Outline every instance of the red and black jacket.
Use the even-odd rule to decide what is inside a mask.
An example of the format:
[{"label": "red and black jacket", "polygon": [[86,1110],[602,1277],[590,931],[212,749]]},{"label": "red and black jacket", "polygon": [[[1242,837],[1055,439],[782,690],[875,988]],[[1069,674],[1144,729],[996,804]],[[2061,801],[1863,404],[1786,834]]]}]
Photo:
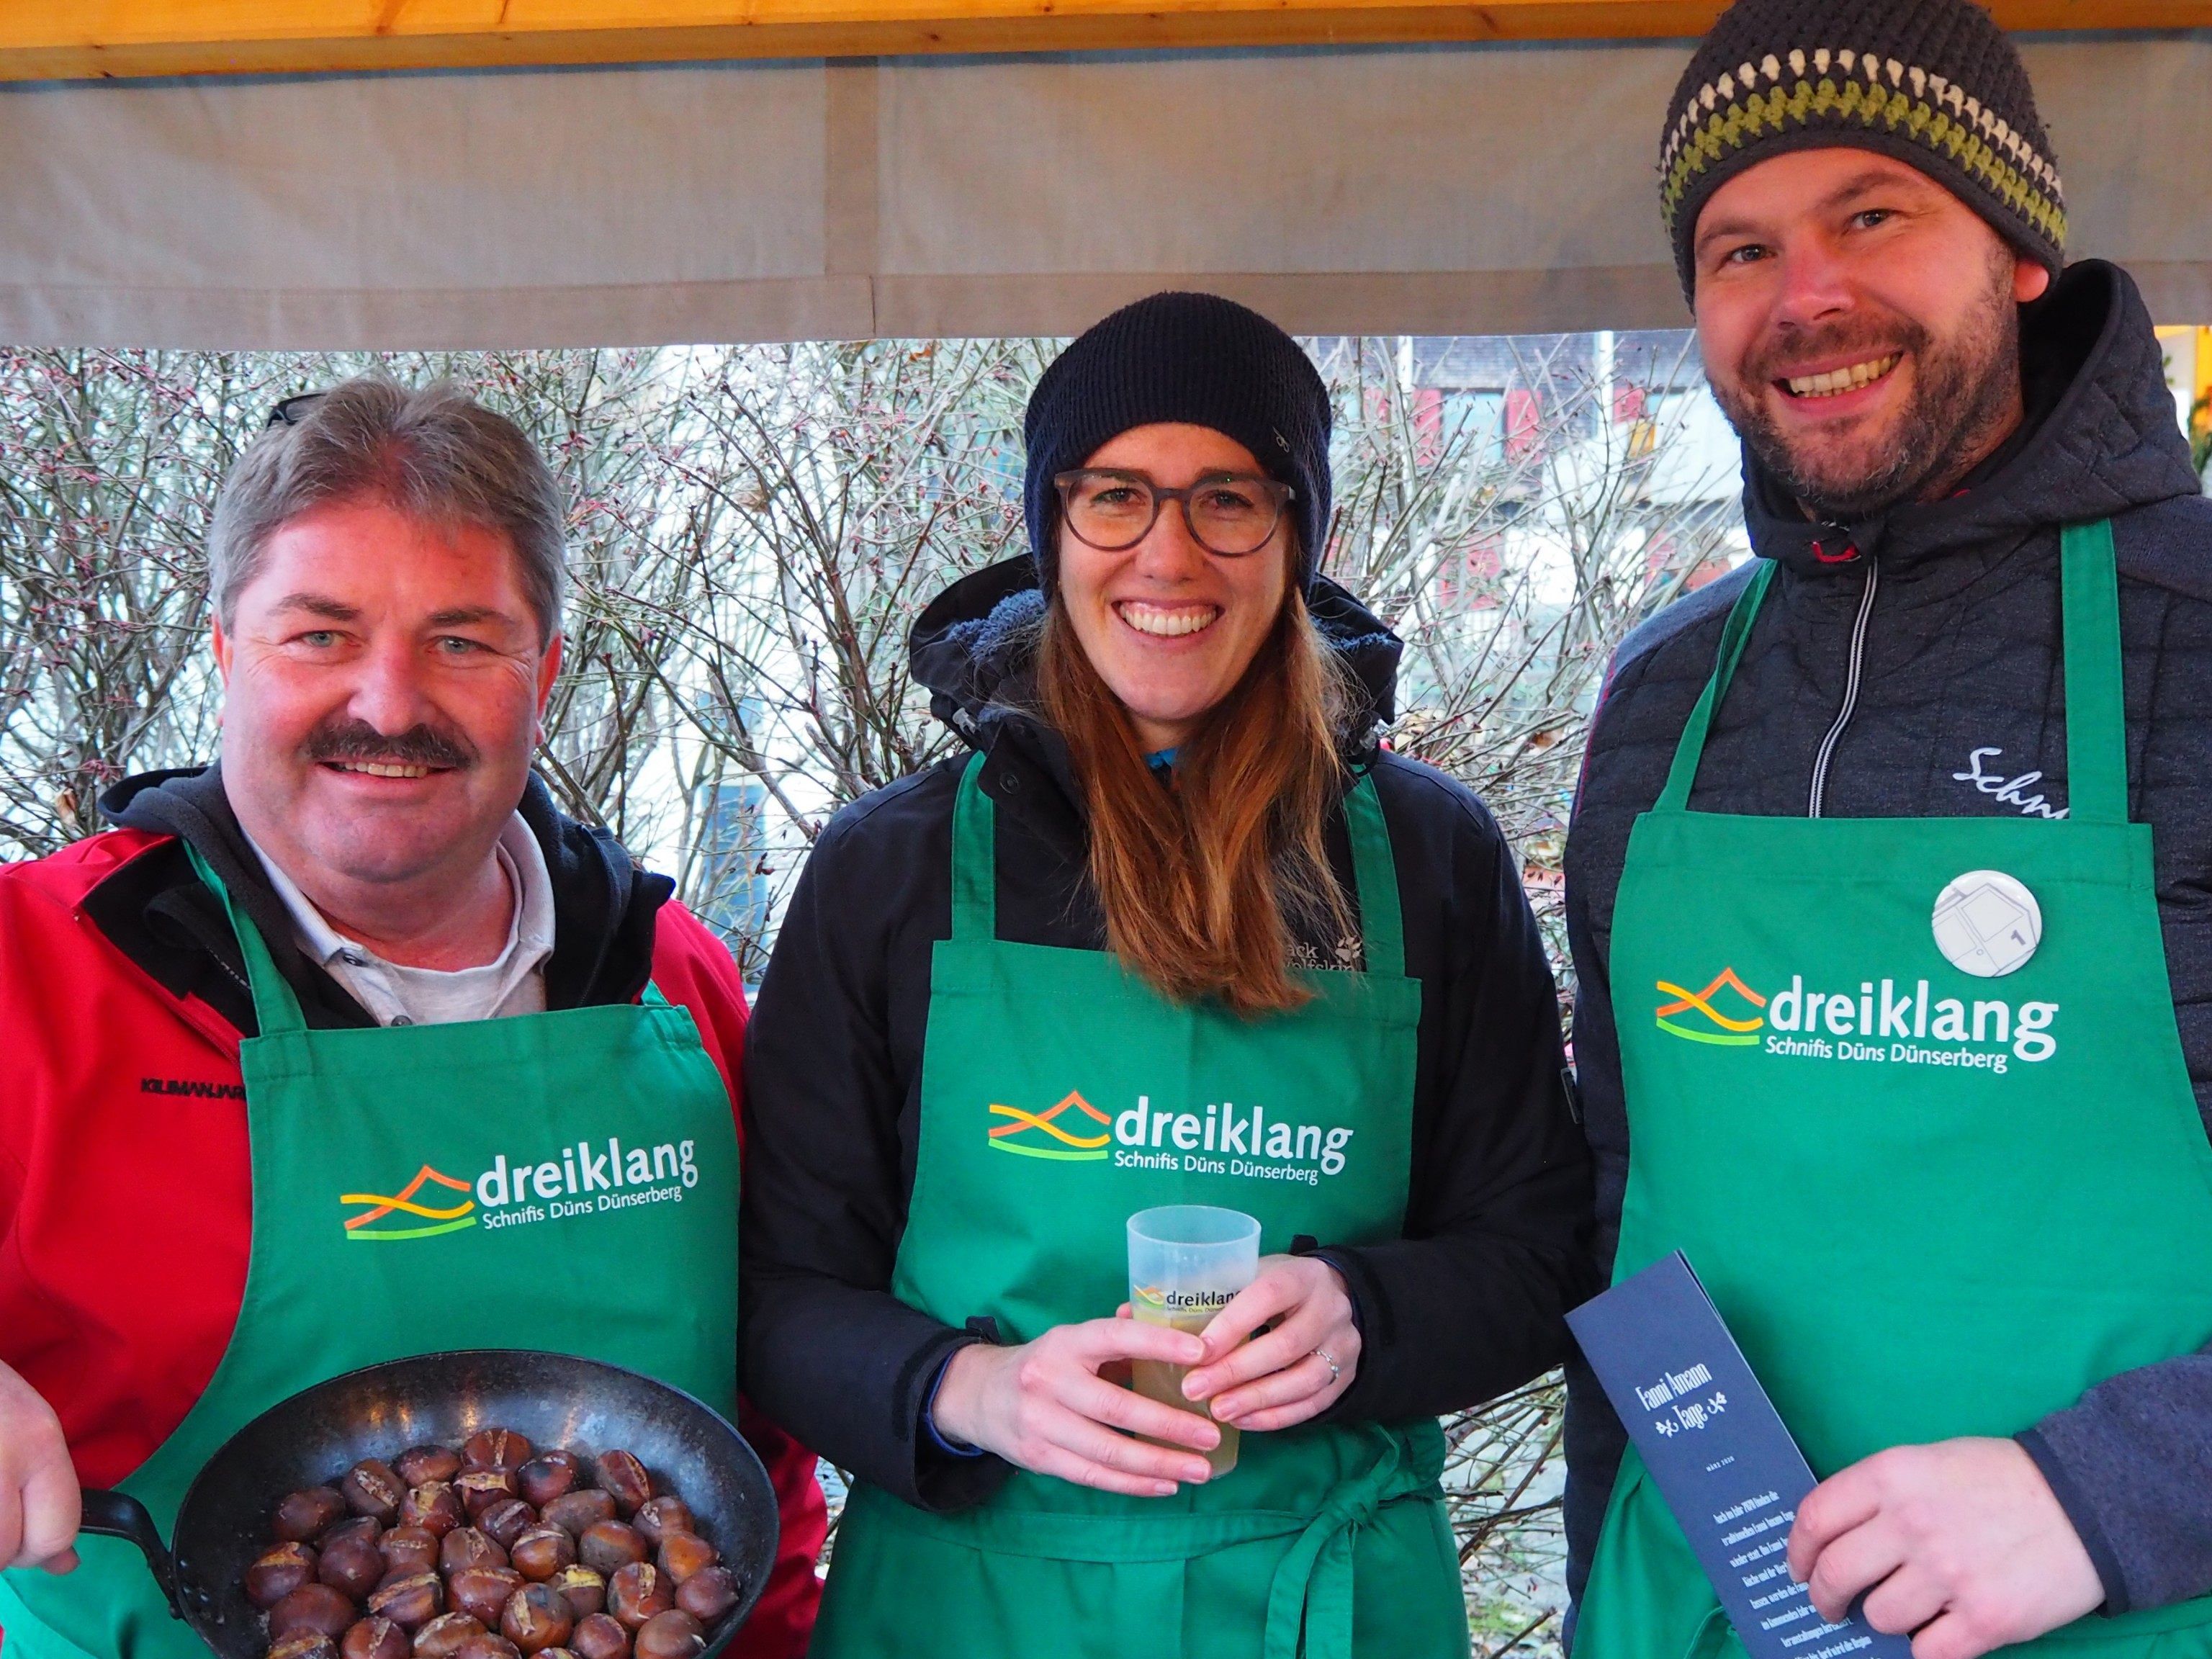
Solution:
[{"label": "red and black jacket", "polygon": [[[372,1018],[293,944],[289,921],[233,817],[217,773],[212,769],[133,778],[110,793],[101,808],[118,826],[42,860],[0,867],[0,1353],[58,1413],[82,1481],[112,1486],[166,1440],[205,1387],[230,1340],[246,1276],[253,1200],[239,1043],[257,1029],[240,951],[220,902],[192,872],[182,843],[189,839],[258,924],[313,1027],[368,1026]],[[635,1001],[648,978],[690,1012],[736,1105],[747,1008],[735,965],[720,941],[671,897],[672,884],[636,866],[611,836],[564,818],[534,778],[520,810],[544,851],[555,894],[556,947],[545,969],[550,1008]],[[732,1651],[756,1659],[797,1659],[805,1650],[818,1594],[812,1569],[826,1525],[811,1454],[747,1407],[741,1425],[767,1464],[781,1500],[782,1545],[769,1590]]]}]

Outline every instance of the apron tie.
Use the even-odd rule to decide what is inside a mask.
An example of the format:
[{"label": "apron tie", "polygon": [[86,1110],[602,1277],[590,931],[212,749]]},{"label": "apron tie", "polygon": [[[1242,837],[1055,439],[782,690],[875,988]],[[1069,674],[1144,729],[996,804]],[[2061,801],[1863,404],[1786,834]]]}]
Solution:
[{"label": "apron tie", "polygon": [[1384,1503],[1426,1492],[1433,1486],[1437,1473],[1413,1466],[1401,1436],[1370,1424],[1361,1432],[1378,1446],[1376,1459],[1365,1473],[1336,1485],[1318,1515],[1305,1527],[1278,1566],[1271,1585],[1261,1659],[1352,1659],[1353,1616],[1353,1553],[1358,1528],[1371,1522]]},{"label": "apron tie", "polygon": [[1405,1430],[1369,1423],[1348,1430],[1376,1450],[1368,1468],[1337,1483],[1312,1516],[1283,1510],[1170,1512],[1151,1516],[1101,1516],[1079,1511],[1012,1510],[991,1506],[946,1515],[916,1510],[866,1484],[854,1487],[847,1513],[946,1542],[1008,1556],[1100,1564],[1182,1561],[1234,1546],[1276,1538],[1291,1539],[1270,1581],[1261,1659],[1352,1659],[1354,1548],[1358,1531],[1390,1502],[1434,1496],[1441,1470],[1441,1439],[1415,1449]]}]

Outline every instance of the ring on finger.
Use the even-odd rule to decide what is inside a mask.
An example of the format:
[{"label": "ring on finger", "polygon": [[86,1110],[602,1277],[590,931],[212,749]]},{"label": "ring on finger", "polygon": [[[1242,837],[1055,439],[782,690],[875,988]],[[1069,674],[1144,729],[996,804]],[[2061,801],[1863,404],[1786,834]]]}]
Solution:
[{"label": "ring on finger", "polygon": [[1320,1358],[1328,1368],[1330,1374],[1330,1386],[1334,1386],[1341,1378],[1341,1368],[1338,1361],[1325,1349],[1318,1347],[1313,1351],[1313,1357]]}]

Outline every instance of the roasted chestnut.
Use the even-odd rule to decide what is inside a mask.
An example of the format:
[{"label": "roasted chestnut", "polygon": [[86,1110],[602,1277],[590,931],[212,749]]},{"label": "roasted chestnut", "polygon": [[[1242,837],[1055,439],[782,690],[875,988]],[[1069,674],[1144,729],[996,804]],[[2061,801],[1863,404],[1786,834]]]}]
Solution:
[{"label": "roasted chestnut", "polygon": [[719,1565],[704,1567],[683,1582],[676,1592],[677,1607],[710,1626],[723,1616],[741,1600],[739,1582],[729,1568]]},{"label": "roasted chestnut", "polygon": [[440,1543],[436,1534],[421,1527],[404,1526],[385,1530],[378,1545],[391,1571],[420,1572],[435,1570],[440,1565]]},{"label": "roasted chestnut", "polygon": [[338,1489],[350,1510],[356,1515],[369,1516],[386,1523],[394,1520],[405,1489],[390,1467],[378,1459],[366,1459],[354,1466],[338,1480]]},{"label": "roasted chestnut", "polygon": [[665,1535],[657,1555],[657,1565],[678,1587],[697,1571],[717,1562],[719,1553],[713,1546],[690,1532],[673,1532]]},{"label": "roasted chestnut", "polygon": [[410,1487],[434,1481],[451,1481],[464,1466],[459,1454],[448,1448],[426,1443],[409,1449],[392,1461],[392,1468],[404,1485]]},{"label": "roasted chestnut", "polygon": [[552,1500],[545,1506],[542,1516],[546,1524],[558,1526],[579,1537],[596,1522],[614,1520],[617,1511],[616,1501],[609,1493],[597,1489],[574,1490]]},{"label": "roasted chestnut", "polygon": [[545,1583],[530,1583],[510,1596],[501,1619],[500,1632],[526,1654],[566,1644],[574,1632],[574,1619],[566,1601],[558,1591]]},{"label": "roasted chestnut", "polygon": [[649,1474],[637,1457],[625,1450],[616,1449],[602,1453],[597,1461],[600,1486],[613,1498],[618,1513],[625,1516],[633,1514],[653,1497]]},{"label": "roasted chestnut", "polygon": [[391,1567],[377,1543],[356,1533],[325,1544],[320,1553],[317,1576],[321,1583],[340,1590],[356,1602],[363,1600],[386,1577]]},{"label": "roasted chestnut", "polygon": [[269,1632],[272,1642],[301,1631],[314,1631],[334,1640],[356,1619],[355,1603],[340,1590],[319,1582],[301,1585],[283,1596],[269,1609]]},{"label": "roasted chestnut", "polygon": [[567,1566],[548,1581],[562,1594],[575,1615],[580,1619],[604,1611],[607,1581],[603,1574],[587,1565],[578,1564]]},{"label": "roasted chestnut", "polygon": [[495,1626],[507,1600],[524,1583],[520,1574],[504,1565],[465,1568],[451,1574],[448,1583],[448,1596],[452,1608],[471,1614],[489,1628]]},{"label": "roasted chestnut", "polygon": [[440,1537],[464,1523],[466,1518],[460,1495],[449,1482],[431,1480],[410,1488],[403,1497],[398,1515],[400,1526],[421,1528]]},{"label": "roasted chestnut", "polygon": [[358,1621],[345,1631],[339,1644],[342,1659],[407,1659],[413,1648],[408,1635],[386,1618],[371,1617]]},{"label": "roasted chestnut", "polygon": [[577,1543],[577,1559],[604,1575],[611,1575],[625,1565],[647,1559],[651,1553],[644,1537],[633,1527],[617,1520],[597,1522],[586,1529]]},{"label": "roasted chestnut", "polygon": [[578,1621],[568,1644],[580,1659],[628,1659],[631,1646],[629,1631],[610,1615],[601,1613],[587,1616]]},{"label": "roasted chestnut", "polygon": [[510,1553],[516,1540],[538,1523],[538,1516],[531,1505],[519,1498],[501,1498],[489,1506],[477,1518],[477,1528]]},{"label": "roasted chestnut", "polygon": [[258,1557],[247,1570],[244,1581],[246,1596],[258,1607],[268,1611],[293,1591],[317,1579],[318,1555],[305,1543],[294,1541],[278,1544]]},{"label": "roasted chestnut", "polygon": [[310,1541],[349,1512],[345,1498],[333,1487],[318,1486],[289,1493],[276,1504],[272,1520],[272,1530],[279,1541]]},{"label": "roasted chestnut", "polygon": [[635,1644],[635,1659],[696,1659],[704,1648],[704,1630],[699,1620],[679,1609],[672,1609],[653,1617],[637,1633]]},{"label": "roasted chestnut", "polygon": [[460,1449],[460,1457],[465,1468],[501,1468],[512,1470],[532,1458],[535,1451],[529,1441],[520,1434],[503,1428],[486,1427],[471,1437]]},{"label": "roasted chestnut", "polygon": [[572,1453],[557,1449],[542,1452],[519,1468],[516,1473],[519,1494],[540,1508],[574,1488],[581,1476],[581,1462]]},{"label": "roasted chestnut", "polygon": [[414,1659],[452,1659],[467,1638],[483,1633],[486,1626],[478,1619],[463,1611],[449,1611],[428,1621],[415,1633],[413,1647]]},{"label": "roasted chestnut", "polygon": [[474,1566],[508,1566],[510,1559],[503,1547],[474,1527],[462,1527],[447,1534],[439,1546],[439,1566],[447,1573]]},{"label": "roasted chestnut", "polygon": [[742,1600],[742,1588],[678,1494],[653,1497],[652,1474],[633,1454],[617,1448],[589,1460],[565,1448],[534,1449],[525,1436],[495,1425],[477,1431],[459,1449],[424,1443],[401,1451],[390,1463],[366,1457],[330,1484],[287,1493],[271,1515],[276,1539],[245,1572],[245,1593],[268,1613],[272,1659],[700,1659],[706,1628]]},{"label": "roasted chestnut", "polygon": [[690,1532],[696,1530],[693,1517],[688,1507],[679,1497],[666,1495],[655,1498],[640,1507],[631,1523],[650,1545],[658,1547],[665,1533],[672,1531]]},{"label": "roasted chestnut", "polygon": [[395,1577],[379,1587],[368,1599],[370,1613],[390,1620],[411,1633],[446,1610],[444,1586],[434,1571],[424,1571]]},{"label": "roasted chestnut", "polygon": [[608,1611],[628,1629],[635,1632],[652,1618],[673,1607],[672,1586],[652,1563],[635,1561],[621,1567],[608,1578]]},{"label": "roasted chestnut", "polygon": [[515,1496],[518,1491],[514,1469],[505,1468],[473,1468],[465,1470],[451,1484],[462,1500],[468,1519],[477,1520],[492,1505]]},{"label": "roasted chestnut", "polygon": [[525,1532],[509,1547],[511,1565],[527,1580],[546,1581],[577,1560],[577,1543],[564,1529],[540,1525]]},{"label": "roasted chestnut", "polygon": [[318,1548],[323,1548],[344,1538],[360,1537],[379,1544],[386,1529],[377,1518],[367,1516],[349,1516],[326,1528],[317,1540]]}]

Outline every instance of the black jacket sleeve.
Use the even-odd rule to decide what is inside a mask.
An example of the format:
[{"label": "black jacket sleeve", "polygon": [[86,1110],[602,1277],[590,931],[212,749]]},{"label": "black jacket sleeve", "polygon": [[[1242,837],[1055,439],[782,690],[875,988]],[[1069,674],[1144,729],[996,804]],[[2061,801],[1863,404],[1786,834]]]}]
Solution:
[{"label": "black jacket sleeve", "polygon": [[889,1291],[912,1181],[911,1155],[900,1131],[912,1084],[892,1030],[894,976],[927,971],[927,940],[907,939],[899,905],[857,902],[883,892],[885,871],[851,835],[854,817],[842,815],[821,836],[795,889],[749,1025],[746,1043],[741,1265],[741,1338],[746,1391],[763,1411],[839,1467],[921,1508],[955,1508],[980,1500],[1006,1475],[996,1457],[957,1458],[935,1450],[918,1431],[928,1392],[953,1350],[975,1339],[906,1305]]},{"label": "black jacket sleeve", "polygon": [[1415,1160],[1403,1239],[1320,1252],[1342,1272],[1352,1293],[1364,1347],[1356,1381],[1328,1413],[1332,1419],[1395,1419],[1444,1413],[1497,1396],[1559,1363],[1568,1346],[1562,1315],[1595,1289],[1595,1269],[1589,1256],[1589,1176],[1586,1154],[1568,1108],[1554,984],[1511,848],[1471,792],[1433,772],[1386,756],[1376,769],[1405,901],[1408,966],[1425,984],[1413,1130]]}]

